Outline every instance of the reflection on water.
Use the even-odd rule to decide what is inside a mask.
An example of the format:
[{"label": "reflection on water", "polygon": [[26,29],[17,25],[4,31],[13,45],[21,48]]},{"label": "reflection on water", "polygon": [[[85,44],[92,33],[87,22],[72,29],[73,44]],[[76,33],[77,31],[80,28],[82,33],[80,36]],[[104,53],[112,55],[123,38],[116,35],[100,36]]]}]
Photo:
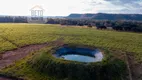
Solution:
[{"label": "reflection on water", "polygon": [[67,60],[77,61],[82,62],[94,62],[96,60],[94,59],[96,58],[87,56],[79,55],[73,54],[75,55],[71,54],[67,54],[69,55],[63,55],[59,57],[66,59]]},{"label": "reflection on water", "polygon": [[85,55],[71,54],[62,55],[59,57],[67,60],[77,61],[82,62],[95,62],[102,61],[103,57],[102,53],[97,53],[96,52],[95,57],[85,56]]},{"label": "reflection on water", "polygon": [[102,52],[97,49],[93,50],[84,48],[72,48],[64,47],[59,49],[55,52],[57,53],[53,55],[58,58],[62,58],[66,60],[69,60],[83,62],[97,62],[102,61],[103,57],[103,56]]}]

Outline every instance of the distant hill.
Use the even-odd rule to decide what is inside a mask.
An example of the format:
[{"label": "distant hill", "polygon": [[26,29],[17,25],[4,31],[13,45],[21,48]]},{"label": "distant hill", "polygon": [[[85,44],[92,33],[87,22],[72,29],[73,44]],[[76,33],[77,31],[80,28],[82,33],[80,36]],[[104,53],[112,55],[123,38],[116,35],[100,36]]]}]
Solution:
[{"label": "distant hill", "polygon": [[133,20],[142,21],[142,14],[109,14],[103,13],[99,13],[97,14],[71,14],[68,16],[67,17],[67,18],[78,19],[89,19],[102,20]]}]

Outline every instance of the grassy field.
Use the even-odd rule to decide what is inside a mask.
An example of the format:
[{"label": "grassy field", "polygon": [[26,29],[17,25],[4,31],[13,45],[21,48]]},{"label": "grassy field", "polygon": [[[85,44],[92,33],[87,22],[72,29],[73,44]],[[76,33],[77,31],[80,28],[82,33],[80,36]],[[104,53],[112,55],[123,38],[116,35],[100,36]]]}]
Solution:
[{"label": "grassy field", "polygon": [[53,25],[35,24],[0,24],[0,52],[1,52],[12,49],[22,46],[30,44],[42,43],[51,41],[55,40],[59,38],[63,38],[65,41],[65,43],[76,43],[88,45],[99,47],[103,47],[111,49],[116,49],[129,52],[133,52],[137,61],[142,61],[142,34],[138,33],[125,32],[107,31],[103,30],[99,30],[88,28],[83,28],[65,27],[63,28],[59,25]]},{"label": "grassy field", "polygon": [[[8,23],[10,24],[0,24],[0,53],[2,53],[2,52],[26,45],[32,44],[43,43],[53,41],[60,38],[63,38],[65,43],[69,43],[86,45],[98,47],[103,48],[111,49],[115,50],[119,50],[133,54],[135,62],[141,63],[142,61],[142,35],[141,33],[125,32],[110,31],[104,30],[97,30],[93,28],[84,28],[76,27],[78,28],[72,27],[63,27],[60,25],[39,24],[14,24]],[[26,77],[30,77],[34,75],[33,80],[36,79],[41,80],[39,79],[43,80],[44,78],[50,80],[57,80],[59,79],[51,78],[51,79],[43,74],[37,73],[33,71],[28,72],[29,70],[29,68],[22,66],[25,61],[23,60],[21,61],[11,68],[5,70],[6,72],[11,71],[11,73],[14,72],[13,70],[18,70],[17,67],[17,66],[21,66],[25,69],[20,69],[19,71],[15,71],[16,72],[18,72],[14,74],[30,74]],[[39,77],[40,75],[40,79]]]}]

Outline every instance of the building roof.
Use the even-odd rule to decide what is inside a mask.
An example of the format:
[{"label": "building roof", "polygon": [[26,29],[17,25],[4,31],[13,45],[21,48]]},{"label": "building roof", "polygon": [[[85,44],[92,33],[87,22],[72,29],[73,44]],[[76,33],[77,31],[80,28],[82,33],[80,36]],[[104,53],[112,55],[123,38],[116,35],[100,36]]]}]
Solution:
[{"label": "building roof", "polygon": [[44,10],[41,6],[37,5],[30,9],[31,10],[43,10],[44,12]]}]

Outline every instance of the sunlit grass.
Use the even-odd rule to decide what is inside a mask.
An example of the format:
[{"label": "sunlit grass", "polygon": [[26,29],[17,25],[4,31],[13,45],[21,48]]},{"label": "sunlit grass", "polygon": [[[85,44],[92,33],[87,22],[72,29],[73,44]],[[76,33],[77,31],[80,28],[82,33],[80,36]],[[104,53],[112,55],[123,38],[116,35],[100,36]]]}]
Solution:
[{"label": "sunlit grass", "polygon": [[[103,47],[111,49],[117,49],[129,52],[131,52],[135,53],[135,59],[138,61],[142,61],[142,34],[138,33],[124,32],[108,31],[104,30],[98,30],[90,28],[82,28],[68,27],[64,27],[64,28],[59,25],[55,25],[39,24],[0,24],[0,34],[9,40],[13,41],[16,44],[20,46],[22,46],[30,44],[42,43],[49,42],[55,40],[59,38],[64,38],[65,43],[74,43],[88,45],[99,47]],[[1,45],[0,46],[0,51],[10,50],[11,49],[15,48],[15,46],[8,42],[3,40],[4,39],[0,38],[0,44],[3,44]]]},{"label": "sunlit grass", "polygon": [[18,48],[9,42],[4,40],[5,39],[0,38],[0,50],[1,54],[3,51],[10,50],[16,48]]}]

